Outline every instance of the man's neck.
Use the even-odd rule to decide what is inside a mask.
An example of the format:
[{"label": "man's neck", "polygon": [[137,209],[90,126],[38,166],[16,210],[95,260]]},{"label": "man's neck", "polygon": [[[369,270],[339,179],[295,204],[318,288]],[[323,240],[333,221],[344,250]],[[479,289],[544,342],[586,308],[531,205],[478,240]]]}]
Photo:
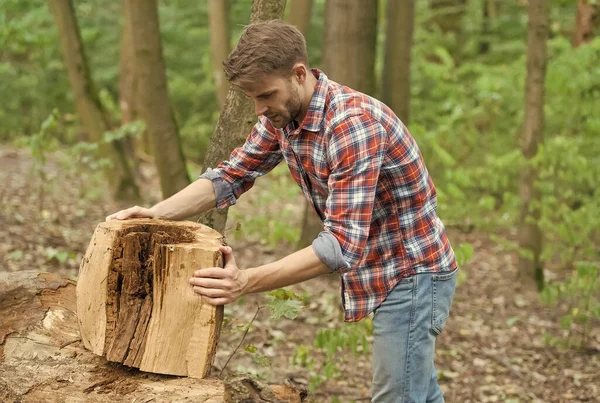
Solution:
[{"label": "man's neck", "polygon": [[318,81],[316,77],[312,74],[312,70],[307,79],[305,85],[307,89],[305,96],[302,100],[302,107],[300,113],[295,119],[300,123],[302,123],[307,113]]}]

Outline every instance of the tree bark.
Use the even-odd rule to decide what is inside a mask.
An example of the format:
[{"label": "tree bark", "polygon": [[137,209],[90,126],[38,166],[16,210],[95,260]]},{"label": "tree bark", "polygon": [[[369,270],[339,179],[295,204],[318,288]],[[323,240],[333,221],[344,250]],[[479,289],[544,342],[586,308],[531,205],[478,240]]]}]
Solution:
[{"label": "tree bark", "polygon": [[[529,0],[528,11],[529,20],[528,24],[527,73],[525,95],[525,116],[524,129],[521,148],[524,156],[528,162],[536,156],[539,145],[543,144],[545,75],[546,67],[546,45],[549,28],[549,13],[547,0]],[[537,222],[540,216],[539,204],[540,200],[540,194],[535,185],[538,175],[537,170],[528,163],[521,171],[520,196],[522,204],[521,210],[519,238],[520,248],[529,252],[530,257],[521,256],[519,260],[519,273],[523,278],[535,280],[538,288],[544,287],[543,271],[540,260],[540,256],[542,245],[542,235]]]},{"label": "tree bark", "polygon": [[410,77],[411,55],[413,39],[415,9],[413,0],[388,0],[387,12],[386,41],[384,68],[382,80],[382,99],[397,115],[406,125],[409,121],[410,107]]},{"label": "tree bark", "polygon": [[209,19],[210,31],[211,51],[213,70],[213,74],[215,82],[219,107],[222,111],[229,88],[229,84],[226,79],[223,72],[222,63],[228,56],[230,49],[230,44],[229,23],[227,5],[227,0],[209,0]]},{"label": "tree bark", "polygon": [[181,145],[177,126],[169,103],[167,82],[160,35],[157,4],[156,0],[127,0],[129,4],[133,40],[135,56],[135,72],[138,86],[140,103],[140,115],[146,123],[147,128],[160,180],[161,189],[163,198],[167,198],[187,186],[190,182]]},{"label": "tree bark", "polygon": [[595,34],[596,25],[600,23],[600,8],[597,2],[592,5],[589,0],[578,0],[577,4],[576,25],[572,41],[573,47],[577,47],[583,43],[589,42],[594,38]]},{"label": "tree bark", "polygon": [[114,198],[122,200],[139,200],[139,191],[136,184],[123,147],[122,142],[116,141],[109,143],[103,142],[103,135],[110,129],[109,120],[102,106],[94,83],[91,75],[79,29],[72,0],[50,0],[49,5],[59,32],[61,47],[71,87],[74,93],[76,111],[87,132],[90,140],[98,145],[101,157],[109,159],[111,164],[104,169],[105,175],[110,184],[111,192]]},{"label": "tree bark", "polygon": [[[136,121],[139,117],[139,109],[137,97],[137,81],[134,71],[135,54],[134,53],[129,3],[125,0],[122,2],[123,16],[123,23],[121,37],[119,59],[119,106],[121,113],[121,124],[124,125]],[[137,139],[128,136],[124,140],[124,147],[129,157],[133,162],[133,166],[136,177],[139,173],[139,160],[138,156],[142,153],[146,154],[150,154],[147,130]]]},{"label": "tree bark", "polygon": [[363,93],[374,95],[375,87],[375,78],[374,69],[377,31],[378,1],[372,1],[365,2],[358,0],[327,0],[325,8],[325,30],[323,44],[324,49],[323,60],[323,69],[329,78]]},{"label": "tree bark", "polygon": [[77,301],[81,337],[84,345],[93,353],[104,356],[109,360],[150,372],[199,378],[205,377],[210,370],[218,341],[224,309],[203,303],[201,297],[193,293],[188,281],[196,269],[222,266],[221,254],[218,249],[223,242],[222,236],[216,231],[197,223],[139,219],[123,221],[112,221],[99,224],[89,244],[80,269],[77,290]]},{"label": "tree bark", "polygon": [[[242,93],[230,88],[226,98],[225,104],[221,113],[204,161],[204,168],[214,168],[222,161],[228,158],[233,149],[242,145],[247,137],[256,121],[253,105]],[[252,5],[251,22],[282,18],[285,7],[285,0],[254,0]],[[221,233],[225,230],[228,209],[218,210],[214,209],[202,215],[201,221]]]},{"label": "tree bark", "polygon": [[308,31],[310,27],[312,12],[313,0],[291,0],[291,5],[288,20],[289,23],[297,27],[300,31],[306,37]]}]

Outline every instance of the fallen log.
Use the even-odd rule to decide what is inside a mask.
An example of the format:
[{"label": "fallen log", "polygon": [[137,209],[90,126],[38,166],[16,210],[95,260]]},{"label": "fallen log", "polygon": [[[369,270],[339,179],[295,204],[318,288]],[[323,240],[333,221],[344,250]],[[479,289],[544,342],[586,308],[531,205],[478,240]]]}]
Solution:
[{"label": "fallen log", "polygon": [[225,383],[215,378],[198,379],[149,374],[111,362],[90,352],[83,346],[78,329],[76,311],[76,282],[58,277],[53,274],[34,271],[0,273],[0,402],[112,402],[119,401],[136,402],[163,401],[173,402],[182,401],[225,402]]}]

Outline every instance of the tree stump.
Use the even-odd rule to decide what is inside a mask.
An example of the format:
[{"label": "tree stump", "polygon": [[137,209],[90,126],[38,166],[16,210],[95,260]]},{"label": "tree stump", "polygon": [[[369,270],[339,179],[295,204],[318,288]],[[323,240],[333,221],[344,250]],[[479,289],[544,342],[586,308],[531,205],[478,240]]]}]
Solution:
[{"label": "tree stump", "polygon": [[192,289],[188,281],[196,269],[222,266],[222,256],[218,248],[224,241],[222,236],[213,229],[197,223],[143,219],[104,222],[97,226],[82,262],[77,285],[77,309],[81,338],[85,347],[109,360],[148,372],[202,378],[208,374],[216,351],[223,314],[223,306],[216,307],[204,302]]}]

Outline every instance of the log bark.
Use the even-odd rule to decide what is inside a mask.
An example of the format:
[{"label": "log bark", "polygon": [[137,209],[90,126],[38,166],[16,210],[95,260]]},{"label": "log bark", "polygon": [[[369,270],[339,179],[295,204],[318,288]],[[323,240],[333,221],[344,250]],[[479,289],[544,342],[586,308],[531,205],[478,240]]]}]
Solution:
[{"label": "log bark", "polygon": [[79,334],[76,311],[76,283],[53,274],[30,271],[0,273],[0,402],[40,403],[63,403],[166,402],[179,402],[190,401],[207,403],[262,402],[303,402],[307,393],[286,385],[265,385],[253,379],[239,378],[226,383],[216,378],[195,379],[145,373],[109,362],[105,359],[92,353],[85,348]]},{"label": "log bark", "polygon": [[223,266],[218,248],[224,240],[219,233],[203,225],[191,222],[171,222],[159,220],[108,221],[98,225],[82,261],[77,288],[77,301],[79,324],[83,344],[91,351],[108,359],[149,372],[203,378],[209,373],[215,353],[224,309],[203,303],[201,297],[194,293],[188,282],[194,271],[201,268]]},{"label": "log bark", "polygon": [[[203,164],[204,168],[215,168],[219,163],[228,158],[232,151],[243,144],[256,121],[253,104],[239,91],[230,88],[226,98],[225,104],[221,113]],[[282,18],[285,7],[285,0],[254,0],[252,5],[251,22]],[[227,219],[228,209],[214,209],[202,215],[201,222],[222,233],[224,232]]]}]

